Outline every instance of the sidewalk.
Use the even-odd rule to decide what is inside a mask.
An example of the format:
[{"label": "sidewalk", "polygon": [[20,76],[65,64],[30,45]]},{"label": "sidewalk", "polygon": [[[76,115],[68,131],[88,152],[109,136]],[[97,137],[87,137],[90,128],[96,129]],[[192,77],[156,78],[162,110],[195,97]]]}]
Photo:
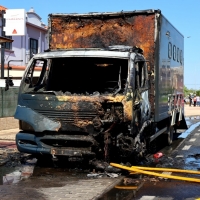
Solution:
[{"label": "sidewalk", "polygon": [[0,131],[5,130],[18,128],[19,126],[19,121],[13,117],[4,117],[2,118],[1,116],[0,121]]},{"label": "sidewalk", "polygon": [[94,200],[99,198],[103,194],[112,188],[121,181],[122,178],[110,179],[112,178],[100,178],[96,179],[80,178],[78,180],[73,178],[65,177],[66,180],[63,180],[63,177],[44,177],[41,176],[36,178],[30,178],[26,180],[22,181],[17,185],[0,185],[1,196],[0,199],[3,200],[8,200],[12,199],[19,200],[23,199],[36,200],[34,199],[41,200]]},{"label": "sidewalk", "polygon": [[15,137],[18,132],[20,131],[19,128],[16,128],[14,129],[1,130],[0,133],[0,140],[3,140],[8,141],[6,140],[11,141],[15,141]]},{"label": "sidewalk", "polygon": [[17,149],[15,141],[16,132],[17,134],[19,131],[18,127],[17,129],[12,129],[4,130],[0,131],[0,150],[12,149],[16,150],[14,149]]},{"label": "sidewalk", "polygon": [[193,107],[195,106],[190,106],[186,104],[184,107],[184,113],[186,117],[193,116],[200,116],[200,107],[199,106]]}]

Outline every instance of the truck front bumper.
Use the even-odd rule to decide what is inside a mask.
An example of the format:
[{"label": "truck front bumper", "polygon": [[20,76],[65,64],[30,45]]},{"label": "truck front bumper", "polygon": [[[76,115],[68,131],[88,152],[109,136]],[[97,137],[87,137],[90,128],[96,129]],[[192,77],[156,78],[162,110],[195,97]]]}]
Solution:
[{"label": "truck front bumper", "polygon": [[[94,140],[91,136],[75,135],[61,135],[37,133],[33,133],[19,132],[16,136],[16,142],[18,150],[21,152],[33,154],[45,154],[60,155],[72,157],[95,157],[95,153],[91,151],[91,145],[94,145],[95,141]],[[74,144],[74,141],[76,141],[76,146],[71,146],[70,141]],[[82,143],[87,144],[87,146],[82,147]],[[66,143],[68,145],[60,145]]]}]

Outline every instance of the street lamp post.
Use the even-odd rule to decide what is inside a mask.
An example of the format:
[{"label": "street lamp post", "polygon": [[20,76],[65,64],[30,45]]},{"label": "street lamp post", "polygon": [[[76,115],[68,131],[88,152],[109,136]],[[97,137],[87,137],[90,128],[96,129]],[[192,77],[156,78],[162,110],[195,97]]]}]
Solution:
[{"label": "street lamp post", "polygon": [[12,67],[9,66],[10,62],[21,62],[24,60],[11,60],[8,62],[8,66],[7,71],[8,69],[7,74],[7,78],[5,82],[5,90],[6,92],[9,88],[9,86],[13,86],[14,85],[12,81],[12,79],[10,79],[9,71],[12,70]]},{"label": "street lamp post", "polygon": [[[4,42],[2,42],[1,45],[1,79],[5,78],[4,77],[4,60],[5,48],[4,50],[5,46],[4,48]],[[2,18],[2,25],[1,36],[3,36],[3,32],[4,22],[4,14],[6,12],[2,10],[1,12]]]}]

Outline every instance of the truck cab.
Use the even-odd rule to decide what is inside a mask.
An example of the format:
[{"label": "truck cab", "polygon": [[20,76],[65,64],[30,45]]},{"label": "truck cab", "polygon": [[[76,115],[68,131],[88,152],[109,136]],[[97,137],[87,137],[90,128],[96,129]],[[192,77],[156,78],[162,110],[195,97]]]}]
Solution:
[{"label": "truck cab", "polygon": [[[136,143],[134,139],[145,121],[150,120],[151,114],[150,105],[148,99],[148,71],[146,62],[142,50],[136,47],[119,46],[112,46],[105,49],[73,49],[53,52],[47,52],[35,55],[30,62],[26,70],[21,84],[17,109],[14,118],[19,119],[21,131],[16,135],[16,141],[18,149],[22,152],[43,154],[62,155],[70,157],[95,157],[109,159],[116,156],[119,153],[124,156],[131,153]],[[34,71],[40,69],[40,73],[39,77],[34,77]],[[115,153],[112,152],[108,149],[112,149]]]}]

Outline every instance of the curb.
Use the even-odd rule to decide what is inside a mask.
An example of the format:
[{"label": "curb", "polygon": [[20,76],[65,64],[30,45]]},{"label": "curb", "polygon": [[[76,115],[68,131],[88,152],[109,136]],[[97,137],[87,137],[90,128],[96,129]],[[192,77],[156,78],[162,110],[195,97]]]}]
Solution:
[{"label": "curb", "polygon": [[110,186],[103,190],[102,193],[94,197],[92,200],[97,200],[102,197],[103,197],[104,193],[105,194],[113,188],[114,188],[114,186],[121,182],[124,177],[125,176],[120,176],[120,178],[117,178],[117,180],[111,183]]}]

